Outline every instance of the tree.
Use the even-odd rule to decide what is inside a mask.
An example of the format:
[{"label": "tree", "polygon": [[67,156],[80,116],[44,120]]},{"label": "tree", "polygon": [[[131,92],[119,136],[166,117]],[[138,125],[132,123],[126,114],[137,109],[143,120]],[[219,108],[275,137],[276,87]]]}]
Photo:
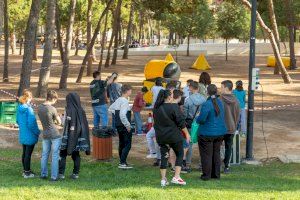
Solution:
[{"label": "tree", "polygon": [[41,0],[32,0],[31,9],[30,8],[30,13],[27,24],[25,34],[24,52],[23,59],[21,73],[19,86],[18,93],[19,97],[21,95],[24,89],[26,89],[30,88],[30,81],[32,65],[32,60],[34,52],[35,46],[36,34],[39,17],[40,10],[41,4]]},{"label": "tree", "polygon": [[133,23],[134,9],[134,1],[132,0],[131,3],[129,19],[127,29],[125,45],[124,46],[123,59],[128,59],[129,44],[131,40],[132,30]]},{"label": "tree", "polygon": [[63,61],[63,67],[60,81],[59,85],[59,89],[66,89],[67,87],[67,81],[69,73],[69,58],[72,44],[73,30],[74,21],[75,15],[76,4],[76,0],[72,0],[70,1],[69,14],[68,26],[67,31],[66,40],[64,52]]},{"label": "tree", "polygon": [[[265,24],[259,12],[256,12],[257,16],[257,20],[259,24],[262,28],[268,35],[273,49],[275,55],[276,61],[279,65],[278,65],[283,79],[284,81],[284,83],[292,83],[292,80],[287,71],[285,68],[285,67],[281,58],[277,44],[273,33],[269,27]],[[248,0],[241,0],[242,3],[250,10],[251,10],[251,5]]]},{"label": "tree", "polygon": [[61,35],[61,31],[60,14],[60,9],[58,4],[56,1],[56,7],[55,18],[56,32],[57,42],[60,54],[61,61],[63,62],[64,58],[64,52],[62,39]]},{"label": "tree", "polygon": [[48,88],[48,84],[50,76],[51,63],[52,57],[52,51],[53,41],[55,29],[55,20],[56,4],[56,0],[47,0],[47,18],[46,22],[45,39],[43,58],[40,71],[38,86],[36,94],[37,98],[38,97],[44,96],[46,93]]},{"label": "tree", "polygon": [[120,41],[118,37],[119,36],[119,32],[121,29],[120,25],[121,21],[121,12],[122,0],[118,0],[117,7],[116,6],[115,16],[114,16],[115,18],[114,23],[115,21],[115,25],[114,29],[115,27],[114,44],[114,48],[112,60],[111,65],[115,65],[117,60],[118,49],[119,41]]},{"label": "tree", "polygon": [[[88,4],[87,17],[87,48],[90,43],[92,35],[92,10],[93,0],[88,0]],[[87,76],[91,76],[92,72],[93,56],[93,50],[88,60],[87,71]]]},{"label": "tree", "polygon": [[245,9],[243,8],[241,4],[237,3],[236,4],[229,2],[224,2],[222,4],[217,12],[217,29],[221,37],[225,39],[226,53],[226,62],[228,59],[228,40],[234,38],[239,38],[245,30],[244,27],[247,27],[247,17]]},{"label": "tree", "polygon": [[9,38],[8,21],[8,0],[4,0],[3,10],[4,12],[4,29],[5,47],[4,63],[3,78],[3,82],[9,82],[8,66],[9,52]]},{"label": "tree", "polygon": [[105,16],[104,29],[102,33],[101,44],[101,49],[99,62],[98,67],[98,71],[100,72],[100,76],[101,74],[102,69],[103,57],[104,51],[107,38],[107,36],[106,31],[107,33],[108,18],[109,12],[107,12]]}]

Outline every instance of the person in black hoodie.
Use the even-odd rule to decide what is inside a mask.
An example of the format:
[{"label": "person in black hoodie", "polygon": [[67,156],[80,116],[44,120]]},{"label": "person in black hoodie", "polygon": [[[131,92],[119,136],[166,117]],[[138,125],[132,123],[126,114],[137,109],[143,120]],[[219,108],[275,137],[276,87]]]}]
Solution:
[{"label": "person in black hoodie", "polygon": [[59,178],[64,180],[64,176],[66,164],[66,157],[70,154],[74,163],[73,173],[71,176],[72,179],[79,179],[80,161],[80,156],[79,151],[85,151],[86,155],[90,155],[90,147],[89,128],[88,123],[85,112],[81,106],[80,98],[77,93],[69,93],[66,97],[66,103],[67,103],[66,107],[63,134],[60,155],[61,158],[59,164]]},{"label": "person in black hoodie", "polygon": [[165,186],[169,184],[166,178],[166,170],[168,163],[169,151],[171,147],[175,153],[176,157],[175,170],[175,174],[171,182],[175,184],[182,185],[186,185],[185,181],[181,179],[180,175],[181,169],[183,162],[183,154],[184,156],[183,147],[183,142],[184,138],[181,132],[183,132],[185,136],[188,144],[190,140],[190,136],[187,130],[184,117],[178,105],[173,103],[173,99],[172,94],[170,90],[160,90],[159,94],[153,110],[154,116],[154,127],[156,134],[156,140],[160,147],[161,155],[161,164],[160,168],[161,176],[161,186]]}]

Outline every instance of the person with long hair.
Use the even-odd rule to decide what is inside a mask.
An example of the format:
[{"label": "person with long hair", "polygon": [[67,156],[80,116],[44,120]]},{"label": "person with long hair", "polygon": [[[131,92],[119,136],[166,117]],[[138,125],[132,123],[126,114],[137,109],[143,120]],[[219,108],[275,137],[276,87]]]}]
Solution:
[{"label": "person with long hair", "polygon": [[17,110],[17,123],[19,127],[19,143],[22,145],[23,149],[22,157],[23,173],[23,177],[26,178],[32,178],[36,175],[32,172],[31,167],[31,158],[35,145],[38,141],[39,135],[40,135],[40,131],[38,127],[37,122],[34,111],[33,110],[31,106],[32,97],[32,93],[30,91],[26,90],[25,90],[22,95],[19,99],[19,104]]},{"label": "person with long hair", "polygon": [[217,94],[217,88],[213,83],[207,87],[208,94],[209,96],[206,102],[202,105],[200,113],[196,120],[199,125],[198,134],[198,142],[201,160],[202,168],[202,172],[201,179],[204,180],[216,179],[220,179],[220,170],[221,164],[220,151],[220,147],[223,141],[223,137],[227,132],[225,121],[224,107],[222,102],[219,98]]},{"label": "person with long hair", "polygon": [[184,117],[178,105],[173,102],[173,96],[170,90],[162,90],[160,91],[153,110],[154,114],[154,126],[156,137],[157,143],[159,144],[161,153],[161,163],[160,167],[161,179],[161,186],[163,187],[169,185],[166,176],[170,148],[174,151],[176,156],[175,169],[175,174],[171,182],[178,185],[186,185],[186,183],[180,176],[181,169],[183,162],[184,151],[183,150],[183,142],[184,138],[181,132],[183,132],[188,143],[190,140],[190,136],[186,127]]},{"label": "person with long hair", "polygon": [[240,80],[236,82],[236,87],[233,91],[233,93],[239,102],[240,108],[240,115],[239,126],[239,130],[240,130],[242,135],[246,135],[247,130],[246,123],[246,96],[247,94],[243,87],[243,82]]},{"label": "person with long hair", "polygon": [[202,72],[199,78],[199,93],[205,97],[206,98],[208,97],[207,90],[208,85],[212,84],[211,83],[211,78],[209,74],[210,73],[204,72]]},{"label": "person with long hair", "polygon": [[66,105],[64,125],[63,135],[62,140],[60,152],[60,156],[61,158],[59,164],[59,178],[64,180],[65,176],[64,176],[66,165],[66,156],[71,155],[74,165],[73,172],[71,176],[72,179],[79,179],[80,163],[81,159],[80,158],[80,151],[85,151],[86,155],[90,155],[90,147],[89,128],[87,119],[86,114],[83,108],[82,108],[79,95],[76,93],[69,93],[66,97]]}]

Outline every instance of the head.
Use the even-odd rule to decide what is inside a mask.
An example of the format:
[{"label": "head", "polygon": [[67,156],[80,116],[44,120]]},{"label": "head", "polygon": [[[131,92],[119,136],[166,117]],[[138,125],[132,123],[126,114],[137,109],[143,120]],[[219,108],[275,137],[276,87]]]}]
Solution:
[{"label": "head", "polygon": [[112,74],[113,77],[114,75],[113,82],[117,82],[118,80],[118,73],[114,72]]},{"label": "head", "polygon": [[58,95],[56,91],[52,90],[50,90],[47,92],[46,101],[49,102],[51,104],[55,104],[56,103],[58,99]]},{"label": "head", "polygon": [[216,116],[219,116],[220,112],[220,109],[217,102],[217,94],[218,90],[216,86],[217,85],[211,84],[207,87],[207,90],[208,94],[212,101]]},{"label": "head", "polygon": [[127,84],[126,84],[122,86],[121,89],[122,96],[128,98],[132,93],[132,86]]},{"label": "head", "polygon": [[188,80],[187,81],[187,86],[191,86],[190,85],[193,81],[194,80],[190,79]]},{"label": "head", "polygon": [[189,91],[193,94],[198,93],[199,89],[199,85],[198,82],[194,81],[190,83],[189,87]]},{"label": "head", "polygon": [[81,103],[79,95],[76,93],[69,93],[66,97],[66,107],[70,109],[70,108],[74,108],[79,109],[81,108]]},{"label": "head", "polygon": [[32,100],[32,93],[28,90],[24,90],[22,95],[19,99],[19,102],[22,104],[27,104],[28,103],[29,104]]},{"label": "head", "polygon": [[171,81],[166,85],[166,89],[171,90],[172,93],[177,87],[177,83],[173,81]]},{"label": "head", "polygon": [[222,82],[221,85],[221,93],[224,94],[230,94],[232,93],[233,85],[232,81],[230,80],[226,80]]},{"label": "head", "polygon": [[173,97],[171,91],[167,89],[165,90],[160,90],[159,94],[158,95],[157,99],[155,103],[154,108],[157,109],[162,105],[164,104],[162,103],[171,103],[173,101]]},{"label": "head", "polygon": [[155,85],[158,86],[163,86],[163,82],[162,78],[157,78],[155,81]]},{"label": "head", "polygon": [[175,89],[173,92],[173,99],[174,103],[179,103],[181,101],[183,94],[184,93],[180,90],[179,89]]},{"label": "head", "polygon": [[245,90],[243,88],[243,82],[240,80],[239,79],[236,83],[236,90],[241,91]]},{"label": "head", "polygon": [[206,86],[210,85],[211,83],[211,79],[210,75],[206,72],[202,72],[199,79],[199,83],[201,83],[205,85]]},{"label": "head", "polygon": [[95,71],[94,73],[93,71],[93,76],[94,80],[99,80],[100,78],[100,72],[99,71]]},{"label": "head", "polygon": [[148,92],[148,91],[147,87],[143,87],[141,90],[142,93],[144,94]]}]

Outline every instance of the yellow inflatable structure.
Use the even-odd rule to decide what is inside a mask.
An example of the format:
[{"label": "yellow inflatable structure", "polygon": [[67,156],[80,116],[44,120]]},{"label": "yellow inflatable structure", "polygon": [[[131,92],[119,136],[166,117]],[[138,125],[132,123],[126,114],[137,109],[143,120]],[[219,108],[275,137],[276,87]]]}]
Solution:
[{"label": "yellow inflatable structure", "polygon": [[175,61],[172,55],[170,54],[172,53],[168,53],[166,57],[165,58],[166,61]]},{"label": "yellow inflatable structure", "polygon": [[145,65],[144,72],[144,73],[146,80],[145,79],[142,86],[147,87],[148,91],[144,96],[144,99],[148,105],[152,103],[152,94],[151,90],[152,88],[155,84],[155,80],[158,78],[162,78],[163,80],[163,86],[166,87],[166,84],[171,81],[178,81],[180,77],[181,73],[181,71],[180,67],[177,63],[173,61],[161,60],[151,60]]},{"label": "yellow inflatable structure", "polygon": [[205,54],[200,54],[196,61],[195,62],[192,66],[191,68],[193,69],[200,70],[210,70],[211,68],[206,59],[204,55]]},{"label": "yellow inflatable structure", "polygon": [[[268,56],[267,61],[267,67],[275,67],[276,63],[276,59],[275,56]],[[281,57],[282,60],[285,67],[286,68],[290,67],[290,57]]]}]

